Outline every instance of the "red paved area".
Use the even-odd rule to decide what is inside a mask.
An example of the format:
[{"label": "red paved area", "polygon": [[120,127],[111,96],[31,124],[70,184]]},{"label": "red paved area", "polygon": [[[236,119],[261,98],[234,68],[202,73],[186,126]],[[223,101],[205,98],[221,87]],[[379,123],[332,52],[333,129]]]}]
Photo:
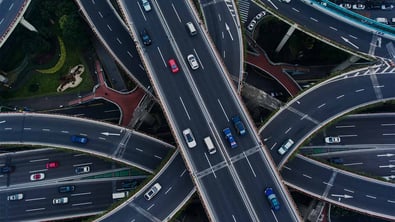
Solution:
[{"label": "red paved area", "polygon": [[117,105],[120,109],[121,113],[121,120],[120,125],[125,127],[129,123],[133,116],[134,111],[146,93],[140,88],[136,87],[132,92],[124,93],[119,92],[112,89],[107,86],[103,76],[103,72],[100,65],[99,61],[96,61],[96,69],[98,76],[98,85],[95,86],[92,94],[76,100],[70,101],[68,105],[73,105],[82,103],[90,101],[97,99],[104,99],[108,101],[112,102]]},{"label": "red paved area", "polygon": [[[301,69],[293,66],[286,65],[280,64],[273,64],[267,57],[266,53],[258,46],[254,48],[258,53],[258,55],[254,55],[247,52],[246,61],[247,63],[256,67],[264,71],[270,75],[282,85],[288,92],[292,96],[297,95],[300,90],[299,86],[288,74],[284,72],[284,68],[290,70]],[[252,43],[251,46],[255,46]],[[301,68],[304,70],[307,68]]]}]

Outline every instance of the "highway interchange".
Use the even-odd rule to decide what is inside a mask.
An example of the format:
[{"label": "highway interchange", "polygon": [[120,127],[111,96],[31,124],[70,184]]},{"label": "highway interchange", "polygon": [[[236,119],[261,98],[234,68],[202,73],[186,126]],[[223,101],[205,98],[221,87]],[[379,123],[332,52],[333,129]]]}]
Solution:
[{"label": "highway interchange", "polygon": [[[172,112],[168,113],[170,121],[175,121],[177,128],[183,129],[190,125],[189,121],[196,119],[200,120],[207,119],[207,114],[199,114],[196,110],[202,110],[216,117],[215,121],[211,117],[211,124],[220,126],[216,133],[212,125],[203,122],[193,123],[196,128],[193,128],[194,132],[205,131],[197,129],[209,129],[216,140],[223,148],[222,153],[229,152],[231,157],[237,161],[241,158],[246,160],[244,165],[237,162],[233,164],[235,168],[248,169],[251,162],[259,165],[262,161],[262,154],[258,148],[248,158],[245,152],[251,152],[252,148],[258,145],[258,142],[250,143],[255,139],[252,134],[245,138],[235,136],[237,140],[242,146],[243,150],[229,150],[225,140],[221,139],[222,135],[221,128],[230,125],[227,115],[233,115],[233,113],[227,114],[226,110],[239,110],[240,114],[244,111],[242,107],[235,106],[232,101],[220,98],[236,98],[232,92],[228,91],[229,85],[224,87],[224,79],[218,75],[218,81],[214,82],[216,75],[208,77],[208,73],[218,73],[218,64],[214,63],[210,57],[200,56],[199,55],[211,50],[204,48],[208,46],[196,40],[192,43],[190,37],[186,36],[185,30],[177,27],[177,19],[173,14],[172,22],[168,22],[169,29],[174,37],[169,39],[173,45],[172,49],[168,43],[158,42],[155,49],[155,39],[167,39],[165,32],[160,24],[161,21],[150,21],[150,24],[146,24],[144,20],[145,16],[136,16],[141,14],[137,7],[124,7],[130,10],[135,9],[135,12],[130,12],[129,17],[133,19],[133,26],[137,31],[143,27],[149,27],[154,30],[153,38],[154,44],[143,50],[143,55],[151,72],[158,73],[153,82],[166,82],[166,88],[155,87],[159,95],[165,93],[166,97],[171,98],[181,98],[179,99],[170,99],[163,101],[165,109]],[[320,94],[316,95],[315,93],[298,98],[296,98],[279,113],[275,120],[271,122],[263,129],[262,134],[263,141],[272,152],[272,157],[277,164],[280,164],[283,159],[276,157],[276,142],[281,143],[285,138],[283,134],[278,135],[274,135],[264,132],[265,129],[272,127],[270,132],[284,132],[297,141],[307,136],[332,118],[358,106],[374,102],[393,98],[393,93],[391,90],[393,82],[391,75],[381,74],[383,75],[372,75],[358,76],[358,83],[361,87],[357,89],[353,78],[341,79],[323,84],[319,91],[323,95],[329,95],[325,90],[325,86],[329,92],[332,87],[337,87],[339,95],[335,95],[331,101],[325,103],[319,100]],[[204,170],[221,163],[226,157],[214,157],[207,163],[206,156],[199,156],[195,151],[186,149],[182,152],[186,152],[187,158],[193,159],[192,170],[195,173],[204,172]],[[192,51],[200,57],[201,70],[195,71],[199,74],[190,75],[189,71],[186,63],[182,62],[186,54],[190,53],[193,47],[197,47]],[[187,73],[177,73],[172,77],[166,65],[166,59],[172,57],[178,57],[181,67],[181,71]],[[255,197],[257,199],[245,205],[254,204],[253,208],[259,209],[259,214],[268,210],[266,202],[262,201],[262,196]],[[160,7],[163,11],[170,12],[186,12],[190,9],[176,10],[165,4]],[[210,93],[210,88],[206,85],[213,85],[214,87],[223,88],[223,95],[218,95],[218,99],[211,96],[219,93],[217,89]],[[38,139],[31,139],[27,138],[24,142],[28,142],[39,143],[44,137],[39,134],[43,131],[39,131],[35,134]],[[268,173],[252,170],[252,174],[261,174],[261,178],[271,177]],[[356,101],[348,97],[356,93],[360,93],[364,95]],[[230,178],[229,176],[223,177],[218,173],[223,169],[219,169],[211,174],[223,178]],[[206,190],[212,199],[209,201],[215,201],[217,193],[211,193]],[[243,212],[241,208],[239,212],[235,212],[236,218],[238,213],[248,214],[254,217],[253,213],[249,212]],[[287,115],[287,124],[281,124],[284,119],[280,115]],[[255,194],[254,189],[245,189],[244,192],[251,191],[250,197]],[[196,138],[203,138],[205,134],[194,133]],[[204,175],[202,181],[207,179],[210,184],[209,173]],[[185,18],[196,22],[190,15],[184,14]],[[321,111],[323,109],[332,111],[323,113],[317,114],[317,110]],[[217,107],[217,111],[209,111],[209,107]],[[175,132],[177,138],[182,142],[182,137]],[[177,3],[177,8],[184,7],[182,3]],[[115,140],[113,146],[117,147],[119,140]],[[223,207],[234,210],[233,206],[221,206]],[[162,63],[150,63],[150,61],[162,61]],[[144,163],[134,163],[134,165],[143,166]],[[245,184],[255,187],[254,182]],[[31,129],[33,127],[25,127],[22,131]],[[105,152],[116,154],[114,151],[106,150]],[[248,116],[244,116],[243,121],[247,122]],[[294,122],[291,129],[288,125],[290,122]],[[56,141],[50,141],[51,144],[60,144]],[[196,89],[199,93],[198,99],[196,99]],[[194,148],[204,150],[204,146]],[[204,108],[200,103],[208,104]],[[199,85],[204,86],[204,89],[199,89]],[[150,19],[154,20],[156,18],[151,15]],[[223,120],[217,118],[217,116],[222,116]],[[250,180],[247,178],[243,178],[243,181]],[[273,124],[278,120],[280,124]],[[253,132],[252,128],[249,128],[249,132]],[[177,172],[181,175],[185,171]],[[232,187],[223,187],[227,189],[232,189]],[[22,141],[20,138],[13,141]],[[270,213],[262,213],[265,215],[270,215]],[[228,215],[221,215],[219,217],[225,217]],[[299,131],[296,134],[291,131]],[[219,182],[211,179],[212,182]],[[263,184],[261,180],[258,184]],[[392,202],[388,202],[390,207]],[[260,219],[260,214],[256,216]],[[178,45],[174,46],[175,41]],[[340,100],[341,105],[337,104]],[[124,133],[121,137],[125,138]],[[166,218],[163,216],[157,218]],[[224,193],[230,192],[225,190]],[[168,18],[172,16],[164,16]],[[219,204],[215,204],[217,208]],[[177,37],[182,38],[177,40]]]}]

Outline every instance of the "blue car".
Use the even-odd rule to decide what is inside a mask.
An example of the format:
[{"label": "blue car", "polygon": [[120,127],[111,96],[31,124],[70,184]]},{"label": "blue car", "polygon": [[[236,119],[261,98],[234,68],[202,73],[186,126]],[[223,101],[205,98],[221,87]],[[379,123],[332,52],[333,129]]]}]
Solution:
[{"label": "blue car", "polygon": [[228,141],[232,149],[233,148],[237,148],[238,146],[233,136],[232,135],[231,130],[229,128],[225,128],[224,130],[223,128],[223,132],[225,136],[225,137]]},{"label": "blue car", "polygon": [[237,131],[239,135],[244,135],[246,134],[246,130],[244,126],[244,125],[240,119],[241,118],[237,115],[232,117],[232,121],[236,130]]},{"label": "blue car", "polygon": [[88,142],[88,138],[83,136],[76,135],[72,135],[74,136],[71,136],[71,141],[74,143],[86,144]]},{"label": "blue car", "polygon": [[271,206],[272,210],[278,211],[279,209],[280,211],[280,205],[276,196],[272,188],[268,187],[269,188],[266,188],[264,192],[265,192],[265,195]]}]

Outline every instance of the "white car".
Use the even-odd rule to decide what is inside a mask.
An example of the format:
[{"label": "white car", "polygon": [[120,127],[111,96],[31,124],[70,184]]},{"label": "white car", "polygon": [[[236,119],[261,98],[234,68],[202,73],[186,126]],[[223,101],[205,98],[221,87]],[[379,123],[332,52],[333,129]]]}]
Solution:
[{"label": "white car", "polygon": [[144,10],[147,12],[151,11],[151,6],[148,0],[141,0]]},{"label": "white car", "polygon": [[191,129],[188,128],[184,130],[183,131],[184,138],[189,148],[192,148],[196,146],[197,144],[193,135]]},{"label": "white car", "polygon": [[30,176],[30,180],[33,181],[43,180],[45,178],[45,174],[43,173],[35,173]]},{"label": "white car", "polygon": [[292,1],[290,0],[280,0],[281,2],[290,3]]},{"label": "white car", "polygon": [[22,200],[24,196],[22,193],[16,193],[18,194],[9,195],[7,198],[7,200],[11,201],[18,200]]},{"label": "white car", "polygon": [[75,172],[76,174],[80,174],[89,173],[90,171],[90,167],[88,166],[80,166],[75,168]]},{"label": "white car", "polygon": [[199,65],[194,55],[192,54],[191,54],[187,56],[187,59],[190,65],[190,67],[194,70],[198,69],[199,67]]},{"label": "white car", "polygon": [[352,9],[357,10],[364,10],[365,9],[365,5],[363,4],[354,4],[352,7]]},{"label": "white car", "polygon": [[55,198],[53,199],[53,203],[54,205],[63,204],[67,204],[68,202],[68,197],[62,197],[60,198]]},{"label": "white car", "polygon": [[291,139],[289,139],[285,142],[284,142],[282,146],[278,149],[278,153],[281,155],[283,155],[291,148],[294,143],[295,142]]},{"label": "white car", "polygon": [[352,8],[352,5],[348,3],[346,3],[338,5],[343,8],[350,9]]},{"label": "white car", "polygon": [[160,184],[159,183],[155,183],[144,195],[144,197],[148,200],[152,199],[161,189],[162,188]]},{"label": "white car", "polygon": [[340,143],[341,141],[340,137],[325,137],[324,142],[325,140],[325,143],[331,144],[336,143]]}]

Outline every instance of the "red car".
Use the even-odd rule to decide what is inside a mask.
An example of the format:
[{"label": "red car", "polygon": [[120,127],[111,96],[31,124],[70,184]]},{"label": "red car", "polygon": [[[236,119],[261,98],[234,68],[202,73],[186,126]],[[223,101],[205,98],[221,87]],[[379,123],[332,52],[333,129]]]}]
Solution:
[{"label": "red car", "polygon": [[172,72],[175,73],[179,71],[179,69],[174,59],[170,59],[168,62],[168,63],[170,67]]},{"label": "red car", "polygon": [[52,161],[54,162],[49,162],[46,164],[46,168],[48,169],[53,168],[57,168],[59,165],[60,164],[56,161]]}]

